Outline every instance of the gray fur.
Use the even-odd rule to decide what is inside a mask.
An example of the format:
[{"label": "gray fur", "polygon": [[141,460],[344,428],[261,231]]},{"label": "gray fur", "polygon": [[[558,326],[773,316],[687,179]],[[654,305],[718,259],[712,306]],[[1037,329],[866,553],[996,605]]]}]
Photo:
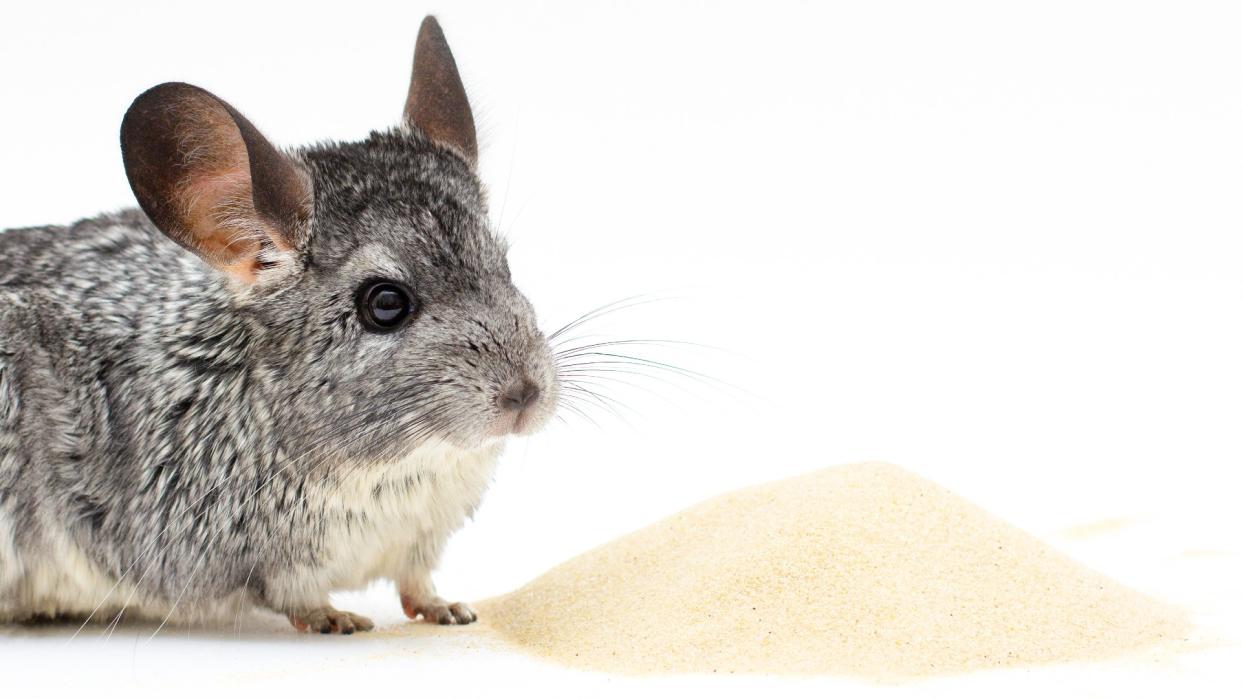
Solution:
[{"label": "gray fur", "polygon": [[[306,244],[251,285],[238,284],[165,236],[136,208],[60,226],[0,232],[0,620],[114,614],[126,606],[146,616],[207,614],[238,599],[307,620],[326,607],[330,589],[402,572],[329,573],[342,530],[365,539],[376,513],[332,496],[336,485],[370,468],[375,500],[393,496],[416,502],[419,489],[458,494],[440,482],[454,474],[428,466],[382,478],[382,470],[430,444],[492,460],[499,451],[497,395],[512,382],[528,376],[542,391],[529,431],[550,418],[558,390],[554,363],[531,306],[511,282],[504,246],[489,228],[484,194],[469,162],[456,150],[432,142],[415,126],[405,125],[355,143],[324,143],[289,153],[313,184],[313,212]],[[441,513],[410,512],[409,579],[397,581],[426,617],[445,621],[427,577],[449,533],[477,504],[477,493],[468,493]],[[416,291],[422,310],[409,326],[391,335],[367,332],[357,318],[355,296],[364,280],[399,279]],[[70,558],[77,557],[119,591],[106,600],[87,584],[79,596],[31,588],[74,573]]]}]

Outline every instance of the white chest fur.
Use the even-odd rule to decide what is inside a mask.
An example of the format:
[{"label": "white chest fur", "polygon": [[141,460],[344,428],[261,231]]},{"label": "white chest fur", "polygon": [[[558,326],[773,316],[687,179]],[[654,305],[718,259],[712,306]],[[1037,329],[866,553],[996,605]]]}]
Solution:
[{"label": "white chest fur", "polygon": [[431,572],[448,537],[474,512],[492,479],[502,444],[496,443],[477,450],[464,450],[445,444],[423,447],[396,463],[351,468],[349,474],[334,485],[321,487],[315,496],[326,513],[318,572],[331,589],[359,587],[378,577],[397,578]]}]

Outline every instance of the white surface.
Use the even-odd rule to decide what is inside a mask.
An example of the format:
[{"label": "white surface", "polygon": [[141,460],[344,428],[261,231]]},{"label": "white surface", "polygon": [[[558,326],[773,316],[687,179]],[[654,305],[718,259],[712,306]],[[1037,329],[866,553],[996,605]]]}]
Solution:
[{"label": "white surface", "polygon": [[[231,101],[279,143],[359,137],[400,114],[416,25],[425,11],[437,11],[460,62],[482,126],[482,173],[491,186],[496,224],[513,239],[513,272],[551,328],[598,304],[637,293],[673,298],[612,315],[595,326],[609,335],[698,341],[722,348],[636,348],[743,388],[717,389],[682,379],[616,395],[633,408],[625,422],[597,410],[600,428],[578,420],[512,446],[479,518],[454,540],[438,580],[444,593],[468,600],[506,591],[567,557],[722,490],[837,463],[876,458],[903,463],[1125,582],[1193,610],[1204,629],[1233,642],[1171,660],[1000,672],[882,689],[838,679],[720,678],[627,679],[577,673],[434,637],[298,637],[277,622],[264,632],[123,631],[106,640],[95,627],[68,643],[64,630],[0,632],[0,668],[6,689],[82,688],[91,694],[341,692],[447,695],[728,694],[1031,696],[1237,696],[1242,628],[1242,519],[1236,502],[1242,464],[1242,48],[1239,17],[1231,3],[1037,3],[1018,9],[993,3],[673,4],[366,3],[357,1],[278,8],[256,3],[30,3],[6,9],[0,55],[3,98],[0,227],[61,222],[131,203],[115,139],[123,109],[146,86],[173,79],[198,83]],[[396,624],[400,611],[391,589],[343,598],[353,609]],[[1067,527],[1118,517],[1132,522],[1087,539],[1056,536]]]}]

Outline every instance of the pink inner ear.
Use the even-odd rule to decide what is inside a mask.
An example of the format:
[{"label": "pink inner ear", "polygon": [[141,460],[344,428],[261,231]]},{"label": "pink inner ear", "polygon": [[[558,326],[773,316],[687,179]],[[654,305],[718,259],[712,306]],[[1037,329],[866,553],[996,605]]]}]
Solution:
[{"label": "pink inner ear", "polygon": [[185,173],[176,189],[176,202],[189,242],[211,264],[244,281],[253,282],[260,265],[259,256],[266,244],[283,251],[290,249],[281,233],[255,211],[250,168],[246,147],[233,120],[219,108],[195,109],[193,115],[179,131]]},{"label": "pink inner ear", "polygon": [[249,174],[245,169],[225,171],[209,175],[198,174],[186,180],[178,193],[178,203],[189,240],[202,256],[213,265],[246,281],[254,281],[258,255],[264,241],[271,238],[269,232],[263,229],[253,210]]}]

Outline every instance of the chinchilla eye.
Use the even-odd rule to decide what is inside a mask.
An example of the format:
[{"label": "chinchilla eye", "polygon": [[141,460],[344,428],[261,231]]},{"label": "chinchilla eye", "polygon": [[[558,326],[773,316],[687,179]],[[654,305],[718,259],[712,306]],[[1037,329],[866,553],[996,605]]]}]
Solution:
[{"label": "chinchilla eye", "polygon": [[363,284],[358,293],[358,306],[359,316],[364,326],[374,332],[390,332],[401,328],[415,312],[415,302],[412,292],[402,283],[391,281],[372,281]]}]

